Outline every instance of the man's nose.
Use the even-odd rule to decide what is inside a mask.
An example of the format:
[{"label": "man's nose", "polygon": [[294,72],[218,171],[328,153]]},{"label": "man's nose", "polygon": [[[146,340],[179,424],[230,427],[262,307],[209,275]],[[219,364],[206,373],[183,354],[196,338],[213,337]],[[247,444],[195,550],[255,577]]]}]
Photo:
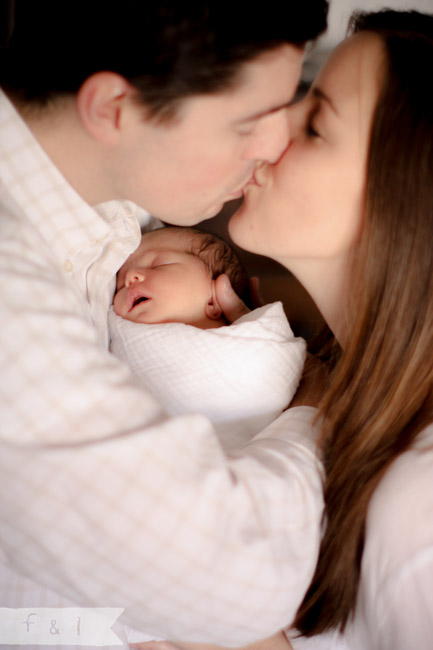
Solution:
[{"label": "man's nose", "polygon": [[290,132],[290,126],[288,114],[288,108],[283,108],[262,118],[258,126],[255,141],[251,144],[251,149],[248,153],[250,158],[257,160],[262,160],[271,163],[277,162],[289,145],[291,133]]},{"label": "man's nose", "polygon": [[145,279],[145,275],[143,271],[138,269],[129,269],[126,274],[125,279],[125,286],[128,288],[133,284],[137,282],[141,282]]}]

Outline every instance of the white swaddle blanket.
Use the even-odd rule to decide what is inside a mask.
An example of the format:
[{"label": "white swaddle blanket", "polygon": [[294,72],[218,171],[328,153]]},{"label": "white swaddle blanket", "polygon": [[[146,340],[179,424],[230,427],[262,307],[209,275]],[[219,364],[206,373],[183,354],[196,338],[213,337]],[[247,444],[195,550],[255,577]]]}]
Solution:
[{"label": "white swaddle blanket", "polygon": [[138,382],[155,396],[168,413],[174,415],[189,412],[206,414],[214,424],[224,447],[229,450],[241,446],[273,420],[290,402],[297,388],[302,372],[306,347],[303,339],[295,338],[283,311],[282,304],[278,302],[264,306],[242,317],[230,326],[204,330],[180,323],[168,323],[151,325],[130,322],[121,318],[111,309],[109,315],[112,352],[129,365]]}]

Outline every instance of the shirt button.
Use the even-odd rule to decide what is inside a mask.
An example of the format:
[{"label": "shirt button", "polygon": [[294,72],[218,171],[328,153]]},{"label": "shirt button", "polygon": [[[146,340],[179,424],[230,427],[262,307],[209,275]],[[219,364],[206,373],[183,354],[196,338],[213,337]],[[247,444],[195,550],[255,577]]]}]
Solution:
[{"label": "shirt button", "polygon": [[73,271],[73,266],[72,262],[69,259],[64,262],[64,267],[65,271],[69,273]]}]

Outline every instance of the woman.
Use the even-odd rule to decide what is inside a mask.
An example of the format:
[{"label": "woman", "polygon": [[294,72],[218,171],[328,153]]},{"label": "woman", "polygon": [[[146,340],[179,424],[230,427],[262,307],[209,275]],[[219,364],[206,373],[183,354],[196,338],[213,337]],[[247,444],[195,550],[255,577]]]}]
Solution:
[{"label": "woman", "polygon": [[304,636],[325,636],[292,641],[293,648],[336,648],[338,630],[348,648],[367,650],[427,650],[433,647],[433,363],[429,355],[433,347],[433,100],[429,86],[433,57],[433,17],[388,11],[359,17],[354,27],[356,33],[333,53],[305,99],[289,110],[294,137],[279,164],[260,168],[239,212],[232,219],[230,231],[235,242],[246,249],[272,257],[292,271],[310,292],[343,350],[319,409],[323,421],[321,442],[326,470],[324,534],[316,573],[294,624]]},{"label": "woman", "polygon": [[[357,32],[332,54],[306,97],[289,109],[293,140],[277,165],[264,165],[256,171],[256,184],[249,186],[243,204],[230,223],[232,240],[247,250],[269,256],[291,270],[311,293],[342,349],[318,410],[322,426],[321,447],[326,471],[324,533],[316,574],[295,619],[293,632],[287,634],[294,649],[431,650],[433,644],[433,360],[429,355],[433,347],[433,100],[429,85],[433,59],[433,17],[388,11],[359,17],[353,28]],[[273,639],[255,645],[262,650],[288,650],[288,640],[277,634]]]}]

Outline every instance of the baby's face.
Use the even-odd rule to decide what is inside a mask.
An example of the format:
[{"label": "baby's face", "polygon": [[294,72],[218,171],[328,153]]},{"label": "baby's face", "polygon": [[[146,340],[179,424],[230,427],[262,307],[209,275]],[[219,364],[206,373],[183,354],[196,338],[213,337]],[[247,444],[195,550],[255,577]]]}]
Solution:
[{"label": "baby's face", "polygon": [[116,294],[114,298],[114,310],[120,316],[133,322],[146,323],[182,322],[188,324],[199,326],[205,317],[205,308],[212,295],[212,280],[210,270],[198,257],[188,252],[188,234],[171,233],[169,228],[145,233],[139,247],[128,259],[118,272]]}]

